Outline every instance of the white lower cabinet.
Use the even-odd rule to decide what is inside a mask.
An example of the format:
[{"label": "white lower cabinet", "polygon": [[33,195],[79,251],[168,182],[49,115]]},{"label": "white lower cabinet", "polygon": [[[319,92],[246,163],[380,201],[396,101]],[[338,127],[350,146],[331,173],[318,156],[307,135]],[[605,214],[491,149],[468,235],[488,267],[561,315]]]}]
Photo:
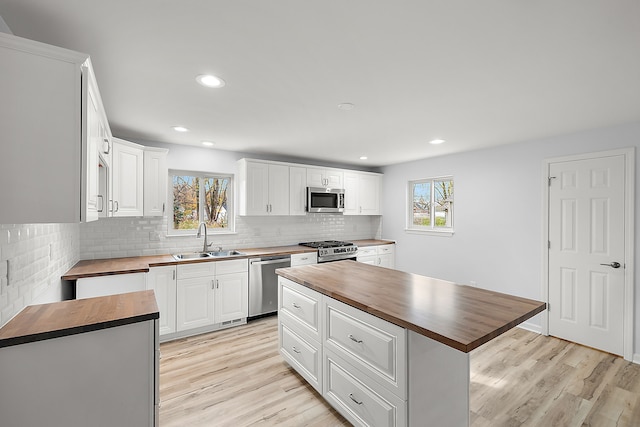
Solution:
[{"label": "white lower cabinet", "polygon": [[151,267],[147,273],[146,288],[154,291],[160,315],[158,323],[159,327],[159,334],[164,335],[176,332],[176,266],[169,266]]},{"label": "white lower cabinet", "polygon": [[317,264],[317,251],[313,252],[309,252],[297,254],[291,254],[291,267],[313,264]]},{"label": "white lower cabinet", "polygon": [[92,277],[80,278],[76,280],[76,285],[75,290],[76,294],[75,299],[82,299],[133,292],[142,291],[146,289],[146,280],[145,273],[130,273],[128,274],[118,274]]},{"label": "white lower cabinet", "polygon": [[242,318],[246,318],[248,314],[248,275],[246,271],[244,272],[216,275],[216,287],[214,291],[214,323],[222,323]]},{"label": "white lower cabinet", "polygon": [[178,332],[210,325],[214,323],[213,296],[214,290],[214,279],[211,277],[198,277],[196,278],[179,279],[177,285],[177,330]]},{"label": "white lower cabinet", "polygon": [[395,243],[375,246],[359,247],[357,254],[357,261],[368,264],[389,268],[395,268]]}]

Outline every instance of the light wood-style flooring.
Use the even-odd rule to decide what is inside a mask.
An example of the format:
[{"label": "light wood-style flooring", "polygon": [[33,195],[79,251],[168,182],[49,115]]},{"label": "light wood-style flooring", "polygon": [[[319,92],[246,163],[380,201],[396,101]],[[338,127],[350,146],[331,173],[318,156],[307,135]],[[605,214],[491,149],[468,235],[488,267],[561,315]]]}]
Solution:
[{"label": "light wood-style flooring", "polygon": [[[627,362],[620,358],[575,344],[516,328],[471,352],[471,427],[532,426],[622,426],[640,427],[640,366]],[[338,414],[300,377],[283,360],[278,353],[277,318],[273,316],[251,322],[247,325],[162,344],[160,371],[160,427],[185,426],[315,426],[319,427],[351,425]]]}]

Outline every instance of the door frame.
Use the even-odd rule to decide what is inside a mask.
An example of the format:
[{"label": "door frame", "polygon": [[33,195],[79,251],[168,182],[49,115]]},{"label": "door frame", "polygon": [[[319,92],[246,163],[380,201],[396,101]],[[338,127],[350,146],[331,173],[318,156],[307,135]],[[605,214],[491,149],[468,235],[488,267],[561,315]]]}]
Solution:
[{"label": "door frame", "polygon": [[[625,159],[625,172],[624,217],[625,235],[631,238],[625,238],[625,251],[624,306],[623,356],[625,360],[634,361],[634,335],[635,331],[634,318],[634,312],[635,302],[634,298],[635,242],[634,222],[635,216],[635,147],[619,149],[543,159],[542,182],[543,188],[542,195],[543,199],[542,204],[543,227],[542,234],[542,291],[543,301],[549,303],[549,182],[549,167],[553,163],[593,159],[622,155]],[[549,316],[546,310],[542,314],[542,334],[549,336]]]}]

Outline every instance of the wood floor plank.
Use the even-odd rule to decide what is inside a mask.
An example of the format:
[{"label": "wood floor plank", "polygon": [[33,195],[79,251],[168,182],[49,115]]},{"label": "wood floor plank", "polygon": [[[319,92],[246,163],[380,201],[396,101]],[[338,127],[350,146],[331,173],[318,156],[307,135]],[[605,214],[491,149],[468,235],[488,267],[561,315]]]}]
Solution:
[{"label": "wood floor plank", "polygon": [[[640,367],[615,356],[554,338],[516,328],[471,352],[470,421],[472,427],[492,427],[551,426],[556,427],[593,426],[640,427]],[[278,352],[277,317],[269,317],[238,327],[161,344],[160,387],[160,427],[188,426],[193,427],[297,426],[324,427],[351,425],[330,407],[310,385],[286,364]]]}]

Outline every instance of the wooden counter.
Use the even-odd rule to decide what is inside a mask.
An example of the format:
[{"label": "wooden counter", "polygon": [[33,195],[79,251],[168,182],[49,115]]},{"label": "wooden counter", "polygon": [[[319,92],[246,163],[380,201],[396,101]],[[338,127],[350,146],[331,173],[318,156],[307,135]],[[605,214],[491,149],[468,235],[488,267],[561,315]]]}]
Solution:
[{"label": "wooden counter", "polygon": [[153,290],[78,300],[71,300],[39,305],[27,306],[11,320],[0,329],[0,348],[110,328],[159,318],[159,312]]},{"label": "wooden counter", "polygon": [[328,263],[280,269],[276,270],[277,274],[373,315],[467,353],[546,309],[546,303],[427,277],[350,261]]},{"label": "wooden counter", "polygon": [[[62,280],[68,280],[72,281],[81,278],[121,274],[126,274],[142,272],[147,273],[150,267],[192,263],[209,262],[240,258],[307,253],[312,253],[318,250],[298,245],[283,246],[239,249],[245,256],[219,257],[214,258],[194,259],[177,261],[171,254],[133,257],[87,260],[81,260],[62,276]],[[388,244],[392,244],[395,242],[387,240],[366,239],[352,241],[357,245],[362,247]]]}]

